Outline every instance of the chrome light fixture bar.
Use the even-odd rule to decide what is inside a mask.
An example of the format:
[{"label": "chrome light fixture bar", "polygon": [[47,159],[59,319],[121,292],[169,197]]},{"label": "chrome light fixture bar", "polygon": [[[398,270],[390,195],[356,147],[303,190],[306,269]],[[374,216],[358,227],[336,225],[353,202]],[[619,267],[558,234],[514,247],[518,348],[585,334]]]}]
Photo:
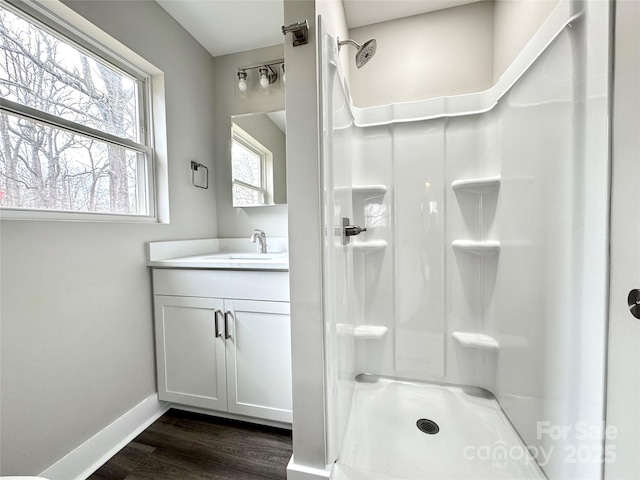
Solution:
[{"label": "chrome light fixture bar", "polygon": [[278,73],[281,68],[284,73],[284,59],[280,59],[253,65],[239,67],[237,71],[238,84],[237,85],[239,91],[244,92],[248,90],[249,86],[247,79],[248,79],[248,71],[257,70],[259,88],[266,88],[277,81],[278,77]]}]

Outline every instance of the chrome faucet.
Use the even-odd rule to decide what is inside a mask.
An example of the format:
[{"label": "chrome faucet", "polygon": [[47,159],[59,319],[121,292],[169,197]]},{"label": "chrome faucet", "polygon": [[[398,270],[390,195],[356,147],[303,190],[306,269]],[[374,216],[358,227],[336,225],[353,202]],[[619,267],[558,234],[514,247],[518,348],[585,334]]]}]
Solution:
[{"label": "chrome faucet", "polygon": [[267,241],[265,232],[259,229],[255,229],[251,237],[251,243],[259,242],[259,251],[263,254],[267,253]]}]

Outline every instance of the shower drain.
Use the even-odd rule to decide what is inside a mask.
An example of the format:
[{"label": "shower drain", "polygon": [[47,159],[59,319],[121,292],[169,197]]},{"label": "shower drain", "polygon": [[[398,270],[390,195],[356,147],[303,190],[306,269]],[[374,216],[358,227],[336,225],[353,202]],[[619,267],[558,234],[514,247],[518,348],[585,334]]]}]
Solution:
[{"label": "shower drain", "polygon": [[439,432],[439,427],[437,423],[431,420],[427,419],[419,419],[416,424],[419,430],[427,434],[435,434]]}]

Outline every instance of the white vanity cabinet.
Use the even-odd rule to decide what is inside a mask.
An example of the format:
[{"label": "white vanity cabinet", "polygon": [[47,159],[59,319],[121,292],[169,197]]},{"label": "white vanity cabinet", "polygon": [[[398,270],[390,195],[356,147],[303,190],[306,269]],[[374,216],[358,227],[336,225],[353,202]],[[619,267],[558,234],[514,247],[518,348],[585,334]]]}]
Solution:
[{"label": "white vanity cabinet", "polygon": [[282,422],[291,423],[292,393],[288,272],[169,269],[153,269],[158,386],[160,399],[180,404]]}]

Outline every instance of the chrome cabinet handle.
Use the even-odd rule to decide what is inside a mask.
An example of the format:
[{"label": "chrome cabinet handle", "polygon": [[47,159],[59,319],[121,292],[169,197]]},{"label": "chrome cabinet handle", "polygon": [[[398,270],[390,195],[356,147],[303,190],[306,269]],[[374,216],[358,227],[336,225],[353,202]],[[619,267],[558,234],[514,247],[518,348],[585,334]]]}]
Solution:
[{"label": "chrome cabinet handle", "polygon": [[224,314],[224,325],[225,333],[224,338],[226,339],[230,339],[231,337],[230,333],[229,332],[228,318],[231,314],[231,312],[230,311],[226,311]]},{"label": "chrome cabinet handle", "polygon": [[628,304],[631,314],[636,318],[640,319],[640,289],[634,289],[629,292],[628,299]]},{"label": "chrome cabinet handle", "polygon": [[218,314],[219,314],[223,313],[219,310],[215,310],[214,313],[214,320],[215,336],[216,338],[220,337],[222,333],[220,332],[218,322]]}]

